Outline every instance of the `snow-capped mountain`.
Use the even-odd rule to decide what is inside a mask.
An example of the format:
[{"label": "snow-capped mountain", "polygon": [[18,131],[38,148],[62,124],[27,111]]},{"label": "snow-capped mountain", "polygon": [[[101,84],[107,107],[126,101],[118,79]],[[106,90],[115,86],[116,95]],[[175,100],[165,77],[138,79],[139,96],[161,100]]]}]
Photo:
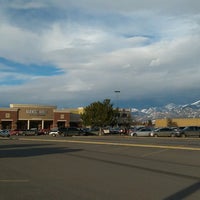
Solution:
[{"label": "snow-capped mountain", "polygon": [[191,104],[192,105],[194,105],[198,107],[199,109],[200,105],[200,100],[198,101],[197,101]]},{"label": "snow-capped mountain", "polygon": [[164,118],[199,118],[200,116],[200,100],[193,103],[184,105],[177,105],[173,103],[168,104],[163,107],[153,107],[145,109],[141,109],[141,110],[134,108],[130,109],[132,110],[132,115],[133,119],[140,121],[155,120],[153,119]]}]

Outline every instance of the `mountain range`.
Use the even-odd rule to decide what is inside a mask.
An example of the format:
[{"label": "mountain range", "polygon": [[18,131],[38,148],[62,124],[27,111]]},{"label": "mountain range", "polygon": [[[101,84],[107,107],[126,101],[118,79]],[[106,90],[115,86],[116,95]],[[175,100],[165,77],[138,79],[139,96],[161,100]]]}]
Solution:
[{"label": "mountain range", "polygon": [[154,120],[160,118],[199,118],[200,116],[200,100],[193,103],[184,105],[177,105],[173,103],[168,104],[162,107],[152,107],[145,109],[140,109],[132,108],[131,111],[133,119],[137,121],[143,121]]}]

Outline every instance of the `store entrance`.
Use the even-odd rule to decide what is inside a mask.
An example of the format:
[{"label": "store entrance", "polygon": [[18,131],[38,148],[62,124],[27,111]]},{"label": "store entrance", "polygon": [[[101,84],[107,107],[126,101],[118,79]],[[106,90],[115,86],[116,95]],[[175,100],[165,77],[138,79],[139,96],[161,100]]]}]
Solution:
[{"label": "store entrance", "polygon": [[12,121],[2,121],[1,124],[1,129],[11,129],[12,127]]},{"label": "store entrance", "polygon": [[31,121],[30,122],[30,128],[29,126],[30,130],[32,128],[37,128],[38,130],[42,129],[42,121],[40,120],[33,120]]},{"label": "store entrance", "polygon": [[65,127],[65,122],[63,121],[64,122],[61,121],[59,122],[57,122],[57,126],[58,128],[63,127]]}]

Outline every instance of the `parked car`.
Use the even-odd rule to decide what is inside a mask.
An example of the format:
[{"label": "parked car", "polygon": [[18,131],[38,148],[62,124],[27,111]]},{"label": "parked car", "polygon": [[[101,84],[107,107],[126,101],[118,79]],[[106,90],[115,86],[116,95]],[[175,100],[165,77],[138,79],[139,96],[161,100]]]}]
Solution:
[{"label": "parked car", "polygon": [[101,128],[102,133],[106,135],[106,134],[110,134],[110,128],[108,127],[103,127],[105,128]]},{"label": "parked car", "polygon": [[94,136],[98,135],[98,131],[94,130],[96,129],[86,128],[82,128],[79,130],[83,133],[80,135],[87,136]]},{"label": "parked car", "polygon": [[147,127],[143,127],[145,128],[142,128],[138,130],[136,130],[130,133],[132,134],[129,135],[134,136],[142,136],[142,137],[146,136],[150,136],[151,131],[152,133],[152,128]]},{"label": "parked car", "polygon": [[113,127],[115,128],[110,128],[110,132],[108,133],[113,134],[121,134],[119,135],[124,134],[124,129],[119,127]]},{"label": "parked car", "polygon": [[46,135],[48,133],[46,129],[37,129],[36,127],[36,135]]},{"label": "parked car", "polygon": [[59,135],[64,136],[64,137],[67,136],[77,136],[84,135],[84,132],[80,129],[76,127],[63,127],[58,129],[59,133]]},{"label": "parked car", "polygon": [[162,128],[158,128],[154,130],[150,133],[150,136],[155,137],[161,137],[159,136],[166,137],[172,137],[176,136],[176,132],[173,128],[169,127],[166,127]]},{"label": "parked car", "polygon": [[195,136],[200,137],[200,127],[198,126],[188,126],[183,129],[177,131],[176,135],[179,137],[185,137],[192,136],[197,137]]},{"label": "parked car", "polygon": [[10,137],[10,131],[8,130],[0,130],[0,136],[3,137]]},{"label": "parked car", "polygon": [[22,130],[14,129],[15,130],[10,130],[10,134],[11,136],[15,135],[19,136],[17,135],[22,135],[23,133],[23,131]]},{"label": "parked car", "polygon": [[32,129],[24,130],[22,134],[22,135],[27,136],[29,136],[38,135],[38,131],[37,128],[30,128]]},{"label": "parked car", "polygon": [[128,135],[132,136],[134,132],[138,131],[143,128],[145,128],[145,126],[137,126],[129,128],[127,132],[128,132]]},{"label": "parked car", "polygon": [[54,136],[55,137],[59,135],[59,131],[58,128],[54,128],[50,130],[49,135]]},{"label": "parked car", "polygon": [[43,135],[48,135],[50,131],[50,129],[40,129],[39,132]]}]

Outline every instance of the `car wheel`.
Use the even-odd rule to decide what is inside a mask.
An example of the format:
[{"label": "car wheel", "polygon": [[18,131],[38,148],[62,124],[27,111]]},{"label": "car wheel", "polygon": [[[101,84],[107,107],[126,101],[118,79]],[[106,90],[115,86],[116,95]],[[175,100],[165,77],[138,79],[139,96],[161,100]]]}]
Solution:
[{"label": "car wheel", "polygon": [[187,136],[183,133],[182,135],[181,133],[181,137],[184,138]]},{"label": "car wheel", "polygon": [[137,133],[134,133],[133,136],[137,137]]},{"label": "car wheel", "polygon": [[154,134],[154,137],[158,137],[158,135],[156,134]]}]

